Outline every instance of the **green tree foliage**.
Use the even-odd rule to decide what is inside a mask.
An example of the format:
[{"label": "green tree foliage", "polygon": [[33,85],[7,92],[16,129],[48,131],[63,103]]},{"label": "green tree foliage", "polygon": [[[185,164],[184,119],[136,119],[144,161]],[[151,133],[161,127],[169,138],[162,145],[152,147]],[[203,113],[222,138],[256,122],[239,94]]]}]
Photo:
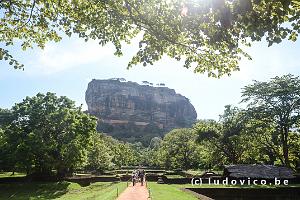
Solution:
[{"label": "green tree foliage", "polygon": [[[279,43],[286,38],[293,41],[297,39],[300,28],[300,5],[298,0],[250,0],[207,0],[203,1],[187,0],[117,0],[113,1],[97,0],[37,0],[19,1],[1,0],[0,5],[1,12],[0,25],[0,42],[8,46],[13,45],[18,40],[24,50],[29,47],[36,45],[43,48],[47,41],[60,41],[59,33],[64,32],[69,36],[73,33],[86,40],[95,39],[102,45],[112,41],[116,48],[116,55],[122,55],[121,47],[122,42],[128,42],[140,33],[142,37],[139,43],[139,50],[129,63],[128,67],[140,63],[144,65],[152,64],[166,55],[177,60],[184,60],[184,68],[194,68],[195,72],[203,73],[207,72],[209,76],[219,77],[224,74],[229,74],[233,71],[239,69],[238,62],[242,56],[250,57],[241,49],[241,45],[250,45],[251,41],[260,41],[265,35],[269,45]],[[23,67],[13,58],[4,46],[0,51],[0,58],[7,60],[18,69]]]},{"label": "green tree foliage", "polygon": [[262,119],[271,121],[276,123],[276,132],[280,140],[280,145],[282,149],[283,162],[286,166],[290,166],[289,151],[289,137],[291,129],[297,128],[295,124],[299,121],[300,115],[300,81],[299,77],[294,76],[289,74],[281,77],[277,77],[273,78],[268,82],[264,82],[254,81],[254,83],[243,88],[242,95],[244,97],[243,102],[249,102],[248,107],[254,118],[258,119]]},{"label": "green tree foliage", "polygon": [[6,167],[8,163],[6,163],[8,159],[7,160],[7,155],[5,151],[6,142],[6,138],[4,132],[4,131],[1,127],[0,130],[0,169],[2,170],[6,168],[4,167]]},{"label": "green tree foliage", "polygon": [[160,137],[153,137],[150,142],[149,147],[149,149],[154,150],[158,150],[161,144],[162,140]]},{"label": "green tree foliage", "polygon": [[170,132],[166,134],[161,143],[161,146],[158,153],[158,158],[160,161],[160,165],[168,169],[178,169],[178,168],[186,170],[192,168],[197,168],[200,161],[199,158],[199,151],[198,147],[196,143],[196,134],[190,129],[175,129]]},{"label": "green tree foliage", "polygon": [[[252,117],[247,123],[246,127],[245,132],[251,139],[250,143],[252,147],[247,149],[245,153],[249,163],[260,163],[276,165],[284,165],[284,157],[283,155],[281,138],[277,123],[271,118],[258,119],[253,117],[253,113],[252,112],[248,112],[249,117]],[[299,150],[300,148],[300,136],[298,128],[294,128],[289,131],[289,137],[288,141],[289,153],[290,166],[295,169],[300,166]]]},{"label": "green tree foliage", "polygon": [[217,141],[218,140],[214,139],[219,137],[219,128],[220,130],[221,126],[219,123],[214,120],[200,120],[193,126],[194,132],[198,135],[196,140],[198,144],[202,146],[203,147],[200,156],[201,154],[201,159],[204,164],[203,167],[206,168],[210,168],[214,166],[219,166],[223,164],[224,162],[222,158],[222,154],[220,154],[220,152],[217,146]]},{"label": "green tree foliage", "polygon": [[10,160],[18,169],[25,170],[29,173],[34,173],[42,175],[49,175],[52,170],[57,170],[57,175],[62,176],[69,172],[71,172],[75,169],[81,167],[86,163],[87,155],[87,147],[90,146],[92,133],[96,130],[96,119],[82,112],[80,107],[75,107],[75,103],[66,97],[57,97],[54,93],[40,94],[40,93],[33,97],[27,97],[21,102],[12,107],[11,112],[11,119],[6,125],[4,132],[6,137],[7,143],[6,148],[10,156]]},{"label": "green tree foliage", "polygon": [[150,142],[149,146],[148,147],[143,149],[142,152],[141,156],[142,162],[141,164],[144,166],[157,167],[161,166],[160,165],[159,160],[159,152],[162,141],[163,140],[159,137],[153,137]]},{"label": "green tree foliage", "polygon": [[0,128],[4,128],[7,124],[9,120],[10,121],[12,116],[11,113],[11,111],[7,109],[1,109],[0,107]]},{"label": "green tree foliage", "polygon": [[298,170],[299,172],[300,168],[300,133],[298,132],[291,132],[289,136],[289,150],[290,148],[289,154],[289,158],[291,166]]},{"label": "green tree foliage", "polygon": [[276,123],[273,122],[272,119],[254,119],[251,112],[245,112],[248,118],[246,127],[245,132],[251,139],[252,148],[246,149],[246,153],[250,163],[258,163],[273,164],[271,165],[277,164],[281,164],[285,162],[282,159],[282,154],[280,150],[280,138],[276,130]]},{"label": "green tree foliage", "polygon": [[88,151],[88,161],[86,169],[95,171],[101,174],[105,170],[117,168],[118,169],[123,166],[135,166],[143,163],[142,156],[144,149],[141,143],[136,143],[132,144],[123,142],[124,141],[119,141],[109,136],[99,133],[94,133],[92,139],[93,143],[90,147]]},{"label": "green tree foliage", "polygon": [[110,151],[110,156],[112,157],[111,161],[113,166],[117,168],[119,168],[122,166],[130,166],[137,165],[138,163],[140,154],[136,148],[134,144],[127,143],[122,141],[119,141],[109,136],[105,136],[104,139],[105,142],[107,146]]},{"label": "green tree foliage", "polygon": [[102,172],[106,169],[110,169],[113,167],[112,158],[113,156],[111,151],[106,143],[105,139],[102,137],[106,137],[98,133],[94,133],[93,136],[92,140],[93,140],[91,147],[89,150],[88,155],[88,163],[87,168],[92,170],[96,170],[98,172]]},{"label": "green tree foliage", "polygon": [[5,133],[5,129],[6,130],[9,123],[12,119],[12,114],[10,110],[6,109],[1,109],[0,107],[0,170],[10,171],[14,171],[14,161],[13,163],[14,158],[13,155],[11,155],[8,148],[7,148],[9,145],[7,141],[7,137]]},{"label": "green tree foliage", "polygon": [[220,116],[219,122],[212,120],[204,120],[200,121],[194,125],[194,129],[198,136],[197,141],[204,147],[211,156],[208,156],[207,162],[212,165],[235,164],[242,163],[245,158],[243,156],[245,152],[249,147],[248,138],[243,133],[245,125],[245,121],[244,116],[241,110],[236,107],[229,106],[225,106],[224,114]]}]

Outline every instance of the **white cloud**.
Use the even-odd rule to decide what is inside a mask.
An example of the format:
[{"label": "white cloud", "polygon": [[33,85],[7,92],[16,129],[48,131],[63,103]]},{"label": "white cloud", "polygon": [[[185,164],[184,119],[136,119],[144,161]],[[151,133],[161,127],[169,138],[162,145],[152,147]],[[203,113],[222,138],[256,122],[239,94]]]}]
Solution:
[{"label": "white cloud", "polygon": [[267,80],[272,77],[279,76],[289,73],[293,73],[297,74],[300,63],[300,57],[295,53],[299,46],[300,42],[293,43],[289,41],[285,41],[283,44],[277,45],[276,44],[270,47],[268,47],[266,42],[254,43],[252,47],[245,50],[252,56],[253,60],[250,61],[246,59],[242,59],[240,63],[240,72],[234,72],[232,77],[237,80],[239,80],[242,82],[249,82],[253,80]]},{"label": "white cloud", "polygon": [[40,50],[32,57],[37,60],[33,60],[28,64],[27,73],[32,74],[45,74],[47,75],[67,70],[82,65],[87,65],[93,63],[99,62],[105,57],[109,55],[113,55],[114,51],[114,47],[112,45],[108,45],[103,47],[99,45],[96,41],[85,42],[79,39],[65,39],[59,43],[50,43],[46,46],[44,50]]}]

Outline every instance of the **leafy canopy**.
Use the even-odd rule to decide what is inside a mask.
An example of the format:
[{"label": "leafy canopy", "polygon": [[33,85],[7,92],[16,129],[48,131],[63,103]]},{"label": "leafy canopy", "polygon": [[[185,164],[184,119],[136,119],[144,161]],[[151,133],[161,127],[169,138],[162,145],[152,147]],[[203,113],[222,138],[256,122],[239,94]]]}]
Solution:
[{"label": "leafy canopy", "polygon": [[196,134],[190,129],[185,128],[181,129],[175,129],[166,134],[164,138],[160,145],[161,145],[157,156],[160,161],[161,165],[169,169],[174,169],[178,168],[186,170],[192,168],[197,168],[199,161],[199,149],[196,143]]},{"label": "leafy canopy", "polygon": [[[121,47],[122,42],[130,43],[131,39],[142,33],[142,38],[139,43],[139,50],[129,63],[128,67],[141,63],[145,65],[154,63],[166,55],[177,60],[183,60],[185,68],[193,68],[196,73],[206,73],[210,76],[217,77],[239,70],[238,63],[242,56],[251,57],[242,50],[241,46],[250,45],[252,41],[259,41],[265,36],[270,46],[274,43],[279,43],[286,38],[293,41],[297,39],[300,28],[300,5],[299,0],[171,0],[51,0],[34,0],[20,1],[0,0],[0,43],[7,46],[14,45],[16,41],[20,41],[23,50],[36,45],[43,48],[47,41],[61,41],[59,34],[63,32],[70,36],[74,33],[85,40],[93,39],[98,41],[101,46],[111,42],[116,46],[116,55],[122,55]],[[17,68],[24,68],[11,55],[6,47],[1,47],[0,52],[0,59],[4,59]]]},{"label": "leafy canopy", "polygon": [[300,119],[300,77],[289,74],[280,77],[276,77],[267,82],[254,81],[254,83],[243,88],[242,95],[244,99],[242,100],[248,103],[248,109],[250,113],[252,113],[253,118],[266,121],[268,120],[276,123],[276,133],[280,136],[283,158],[284,156],[284,164],[289,166],[289,139],[290,131],[294,131],[298,129],[297,125]]},{"label": "leafy canopy", "polygon": [[91,142],[91,136],[96,130],[96,119],[82,112],[80,107],[75,107],[75,103],[66,97],[57,97],[54,93],[40,94],[40,93],[33,97],[28,97],[21,102],[13,106],[10,113],[11,117],[5,122],[4,131],[6,143],[4,148],[9,156],[9,160],[15,167],[28,173],[34,173],[44,175],[48,175],[53,169],[57,170],[57,175],[62,176],[69,172],[77,168],[85,165],[87,158],[87,149]]},{"label": "leafy canopy", "polygon": [[198,135],[197,139],[198,143],[204,146],[208,150],[210,154],[215,155],[213,160],[212,158],[210,163],[217,163],[216,160],[220,163],[229,164],[235,164],[243,162],[243,155],[248,147],[247,140],[246,136],[244,134],[244,130],[246,122],[244,115],[242,111],[236,107],[228,105],[225,108],[224,113],[220,116],[220,120],[217,122],[213,120],[202,120],[195,124],[193,128]]}]

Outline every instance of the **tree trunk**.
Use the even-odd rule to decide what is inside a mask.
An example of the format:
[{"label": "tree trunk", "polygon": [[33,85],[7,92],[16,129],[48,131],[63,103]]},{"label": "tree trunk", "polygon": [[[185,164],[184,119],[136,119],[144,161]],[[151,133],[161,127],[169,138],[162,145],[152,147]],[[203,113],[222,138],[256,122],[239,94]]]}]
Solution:
[{"label": "tree trunk", "polygon": [[281,132],[282,136],[281,134],[282,140],[282,148],[283,154],[285,165],[285,166],[290,167],[289,155],[288,148],[288,130],[290,130],[286,127],[283,127]]},{"label": "tree trunk", "polygon": [[274,165],[275,161],[276,161],[276,157],[274,152],[270,151],[267,150],[267,155],[269,158],[269,162],[268,160],[267,164]]}]

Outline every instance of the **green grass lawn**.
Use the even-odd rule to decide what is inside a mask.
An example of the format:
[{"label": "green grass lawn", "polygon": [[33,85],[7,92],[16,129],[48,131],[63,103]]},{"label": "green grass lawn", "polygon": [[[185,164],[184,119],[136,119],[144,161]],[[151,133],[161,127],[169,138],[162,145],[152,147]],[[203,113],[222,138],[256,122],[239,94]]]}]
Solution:
[{"label": "green grass lawn", "polygon": [[13,173],[11,172],[0,172],[0,178],[13,177],[22,177],[27,175],[24,173],[15,172],[13,176]]},{"label": "green grass lawn", "polygon": [[89,186],[83,187],[76,183],[67,182],[66,180],[62,182],[44,183],[18,183],[0,184],[0,199],[23,200],[48,199],[73,200],[115,200],[117,196],[117,189],[119,194],[127,187],[125,182],[116,183],[106,182],[101,182],[93,183]]},{"label": "green grass lawn", "polygon": [[[113,183],[109,182],[97,182],[85,187],[78,185],[80,184],[64,181],[62,182],[49,182],[45,183],[41,182],[25,183],[12,183],[0,184],[0,200],[4,199],[19,200],[53,199],[68,200],[115,200],[117,196],[117,189],[119,194],[126,188],[126,182]],[[204,184],[199,186],[188,184],[158,184],[154,182],[148,182],[148,187],[150,191],[152,199],[150,200],[195,200],[197,199],[193,194],[183,191],[182,188],[201,187],[215,188],[218,187],[225,187],[227,186],[219,185],[220,186]],[[291,185],[288,187],[300,187],[299,183],[298,185]],[[267,188],[271,186],[269,186],[263,186]],[[249,189],[253,186],[248,186]],[[261,186],[254,186],[259,187],[264,188]],[[240,186],[234,186],[237,187],[242,187]]]},{"label": "green grass lawn", "polygon": [[193,195],[187,192],[181,190],[181,188],[183,188],[187,186],[188,185],[170,184],[158,184],[154,182],[148,182],[148,187],[150,190],[151,200],[197,200],[197,198]]}]

